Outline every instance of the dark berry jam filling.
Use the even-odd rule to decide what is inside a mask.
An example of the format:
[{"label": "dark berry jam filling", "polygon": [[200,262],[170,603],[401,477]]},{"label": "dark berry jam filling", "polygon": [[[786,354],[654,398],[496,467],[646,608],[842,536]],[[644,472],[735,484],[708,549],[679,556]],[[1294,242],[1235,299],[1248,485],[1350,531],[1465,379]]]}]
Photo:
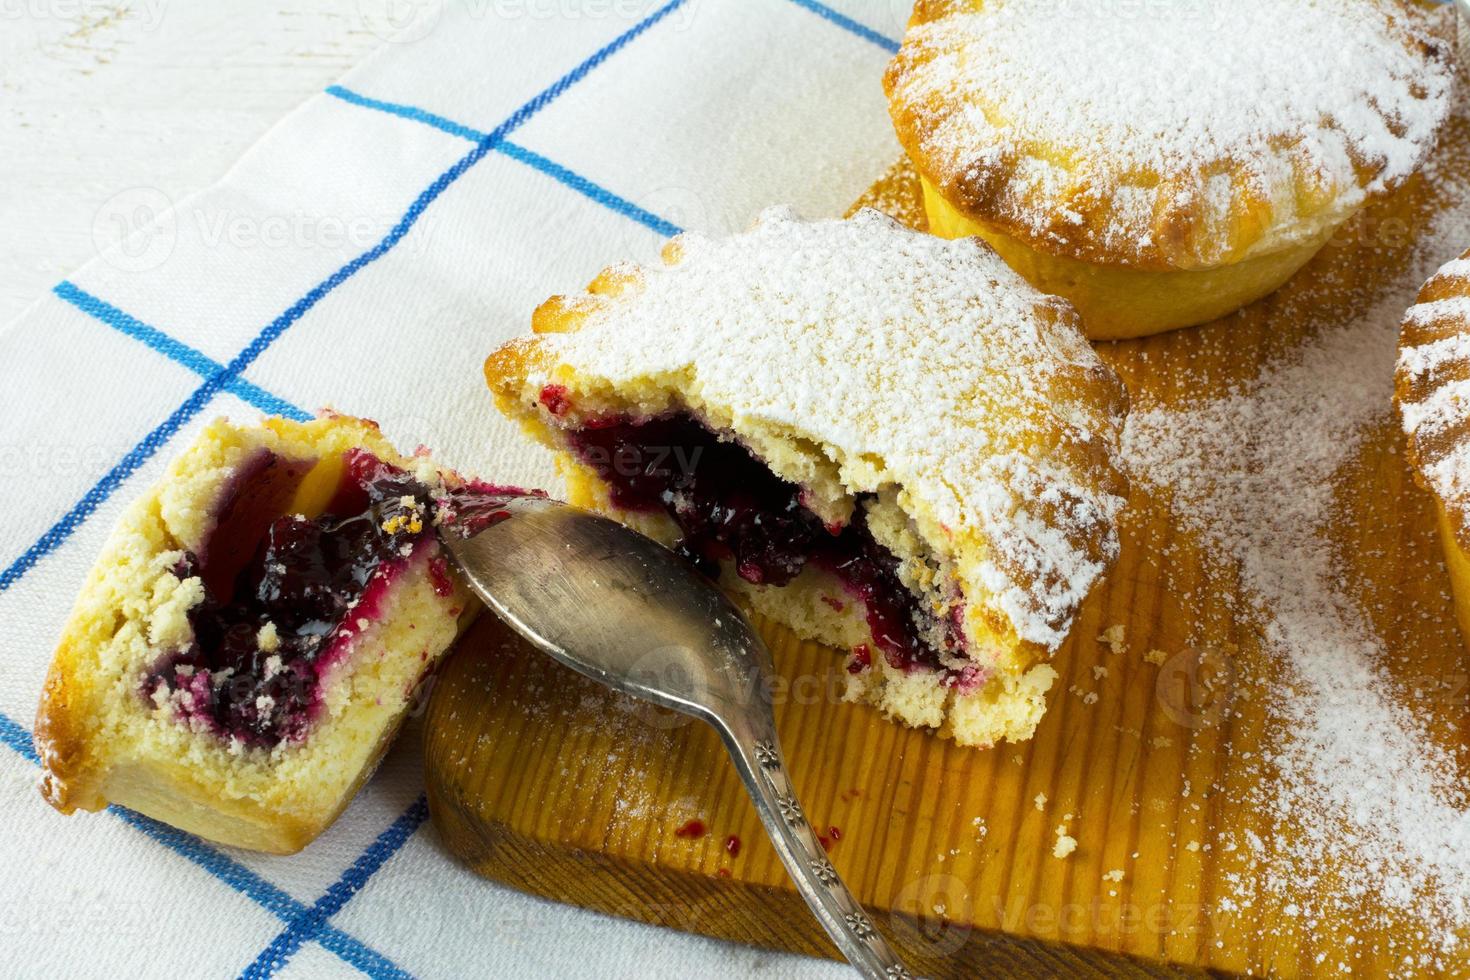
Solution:
[{"label": "dark berry jam filling", "polygon": [[[865,499],[860,499],[849,524],[831,528],[803,505],[801,488],[778,477],[738,442],[722,440],[690,415],[672,414],[643,419],[606,419],[567,433],[574,453],[607,483],[612,503],[623,511],[668,513],[683,531],[677,550],[704,573],[717,578],[721,561],[729,560],[740,577],[757,585],[786,586],[811,562],[839,577],[850,594],[863,602],[874,641],[889,663],[897,668],[937,670],[958,679],[959,673],[944,667],[938,653],[922,638],[926,627],[933,628],[933,616],[898,577],[899,560],[874,539],[866,524]],[[947,652],[957,656],[963,649],[962,634],[951,624],[944,624]]]},{"label": "dark berry jam filling", "polygon": [[[344,455],[335,489],[328,485],[325,509],[314,517],[288,511],[315,464],[263,452],[239,475],[219,512],[215,528],[198,555],[189,552],[174,572],[180,579],[197,575],[205,586],[205,598],[188,613],[194,639],[189,648],[166,655],[144,679],[143,695],[156,701],[168,696],[186,719],[250,747],[267,747],[304,738],[321,705],[321,676],[359,631],[378,617],[382,600],[393,579],[424,549],[435,548],[434,515],[452,513],[465,534],[489,525],[505,513],[496,506],[517,491],[475,484],[446,497],[364,451],[353,450]],[[454,591],[442,558],[429,558],[433,589],[446,598]]]}]

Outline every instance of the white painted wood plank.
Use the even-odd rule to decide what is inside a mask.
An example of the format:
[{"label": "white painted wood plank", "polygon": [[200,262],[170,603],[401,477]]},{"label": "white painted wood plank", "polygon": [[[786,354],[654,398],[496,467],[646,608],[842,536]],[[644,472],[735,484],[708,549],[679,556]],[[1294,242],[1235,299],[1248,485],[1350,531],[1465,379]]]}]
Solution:
[{"label": "white painted wood plank", "polygon": [[330,83],[381,43],[357,4],[328,0],[278,0],[269,4],[227,0],[0,0],[0,287],[0,323],[6,323],[60,279],[96,254],[95,238],[113,228],[104,206],[118,193],[148,187],[174,201],[213,182],[283,114]]}]

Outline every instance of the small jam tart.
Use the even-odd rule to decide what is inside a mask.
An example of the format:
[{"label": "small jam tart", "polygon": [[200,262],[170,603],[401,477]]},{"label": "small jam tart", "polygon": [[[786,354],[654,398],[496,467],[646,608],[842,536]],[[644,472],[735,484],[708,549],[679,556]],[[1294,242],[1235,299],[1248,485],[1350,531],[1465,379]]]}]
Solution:
[{"label": "small jam tart", "polygon": [[434,526],[449,523],[465,534],[494,519],[509,492],[442,472],[424,455],[401,457],[369,421],[332,415],[302,424],[274,418],[247,429],[217,420],[124,515],[85,584],[55,654],[38,713],[35,741],[44,768],[42,792],[64,813],[117,803],[220,843],[279,853],[298,851],[331,823],[371,772],[407,712],[419,684],[476,609],[442,556]]},{"label": "small jam tart", "polygon": [[1232,0],[1226,2],[1110,0],[1060,5],[1029,0],[921,0],[884,82],[899,139],[920,174],[931,231],[947,237],[980,235],[1036,287],[1074,302],[1092,339],[1138,337],[1221,317],[1283,285],[1365,203],[1394,189],[1420,166],[1449,110],[1451,45],[1430,34],[1430,15],[1405,0]]},{"label": "small jam tart", "polygon": [[1434,496],[1443,547],[1455,597],[1456,613],[1463,636],[1470,642],[1470,251],[1443,266],[1423,287],[1416,305],[1408,311],[1402,324],[1396,383],[1396,399],[1407,440],[1408,457],[1419,483]]},{"label": "small jam tart", "polygon": [[485,373],[502,409],[556,450],[573,502],[599,509],[681,551],[750,607],[808,637],[848,650],[848,693],[911,725],[933,727],[969,746],[1031,736],[1056,673],[1045,661],[1067,635],[1079,605],[1117,554],[1116,520],[1126,488],[1113,460],[1125,408],[1124,389],[1081,336],[1070,305],[1032,290],[981,241],[950,242],[917,233],[870,209],[847,221],[802,222],[773,209],[747,234],[717,241],[686,234],[666,246],[663,268],[614,267],[598,277],[585,294],[552,298],[533,315],[535,338],[513,341],[489,357]]}]

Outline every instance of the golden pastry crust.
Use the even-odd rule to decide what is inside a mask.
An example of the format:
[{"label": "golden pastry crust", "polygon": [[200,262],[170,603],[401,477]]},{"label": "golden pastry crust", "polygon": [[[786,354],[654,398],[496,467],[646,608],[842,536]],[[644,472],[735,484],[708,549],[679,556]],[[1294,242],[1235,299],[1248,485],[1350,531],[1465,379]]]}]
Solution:
[{"label": "golden pastry crust", "polygon": [[1434,496],[1443,546],[1456,598],[1456,609],[1463,633],[1470,641],[1470,250],[1441,268],[1423,287],[1414,306],[1406,313],[1401,330],[1395,397],[1406,438],[1407,455],[1417,482]]},{"label": "golden pastry crust", "polygon": [[199,578],[180,578],[174,570],[186,552],[198,552],[211,531],[218,505],[238,472],[263,449],[293,460],[319,460],[360,448],[436,487],[443,478],[426,457],[403,458],[369,421],[333,415],[302,423],[267,418],[259,427],[241,428],[221,419],[211,424],[171,466],[162,480],[127,510],[87,578],[54,655],[38,709],[34,740],[43,769],[42,793],[63,814],[119,804],[214,841],[275,854],[298,851],[330,824],[372,772],[405,715],[421,679],[476,609],[458,582],[449,595],[428,568],[433,549],[417,552],[386,592],[380,612],[357,636],[323,683],[324,703],[307,740],[266,749],[233,746],[213,732],[196,730],[176,717],[168,705],[150,704],[141,694],[143,674],[169,651],[186,645],[193,634],[186,614],[204,595]]},{"label": "golden pastry crust", "polygon": [[[802,488],[802,504],[830,526],[845,526],[861,498],[874,538],[901,560],[901,578],[940,613],[960,619],[986,679],[976,690],[959,690],[932,674],[905,672],[874,657],[874,669],[853,673],[852,693],[910,724],[929,726],[972,746],[1029,737],[1044,708],[1044,693],[1055,673],[1044,661],[1064,638],[1081,602],[1117,554],[1116,519],[1127,486],[1112,460],[1127,403],[1123,387],[1080,337],[1075,313],[1063,302],[1034,292],[980,241],[946,242],[913,232],[874,211],[861,212],[848,222],[801,222],[780,210],[768,212],[751,232],[720,242],[685,235],[666,246],[663,269],[608,268],[580,295],[552,297],[533,315],[534,338],[509,342],[486,360],[487,379],[502,410],[555,450],[575,502],[600,509],[669,544],[679,531],[666,515],[620,512],[597,475],[569,452],[568,433],[602,419],[686,413],[723,438],[734,438],[780,478]],[[839,590],[811,567],[784,588],[753,586],[725,569],[721,583],[747,604],[811,638],[850,646],[866,629],[821,611]],[[960,602],[935,598],[949,586],[959,590]]]},{"label": "golden pastry crust", "polygon": [[[1095,3],[1097,16],[1019,0],[919,0],[901,49],[884,76],[892,116],[901,144],[939,196],[959,213],[1040,253],[1154,271],[1212,269],[1324,238],[1367,201],[1397,187],[1425,158],[1448,111],[1450,45],[1428,33],[1422,17],[1401,0],[1358,0],[1326,5],[1287,0],[1246,0],[1232,5],[1129,5],[1131,12]],[[1177,47],[1209,45],[1186,72],[1169,57]],[[1069,119],[1068,132],[1047,131],[1050,122]],[[1220,79],[1196,77],[1208,67],[1222,73]],[[1090,64],[1089,51],[1107,64]]]}]

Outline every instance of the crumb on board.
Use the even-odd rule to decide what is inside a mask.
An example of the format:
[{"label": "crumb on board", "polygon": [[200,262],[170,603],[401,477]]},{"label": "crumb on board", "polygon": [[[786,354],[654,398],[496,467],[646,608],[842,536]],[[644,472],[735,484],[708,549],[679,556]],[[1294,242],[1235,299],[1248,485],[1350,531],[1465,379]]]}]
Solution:
[{"label": "crumb on board", "polygon": [[1045,793],[1038,793],[1034,799],[1034,804],[1037,811],[1044,811],[1048,799]]},{"label": "crumb on board", "polygon": [[1097,637],[1098,641],[1106,644],[1115,655],[1125,652],[1127,648],[1125,640],[1126,628],[1124,624],[1114,624]]},{"label": "crumb on board", "polygon": [[1144,658],[1148,663],[1161,666],[1168,660],[1169,656],[1165,651],[1155,648],[1146,652]]},{"label": "crumb on board", "polygon": [[1069,835],[1065,824],[1059,824],[1056,830],[1057,838],[1052,852],[1054,857],[1058,859],[1064,859],[1074,852],[1077,846],[1077,840]]}]

